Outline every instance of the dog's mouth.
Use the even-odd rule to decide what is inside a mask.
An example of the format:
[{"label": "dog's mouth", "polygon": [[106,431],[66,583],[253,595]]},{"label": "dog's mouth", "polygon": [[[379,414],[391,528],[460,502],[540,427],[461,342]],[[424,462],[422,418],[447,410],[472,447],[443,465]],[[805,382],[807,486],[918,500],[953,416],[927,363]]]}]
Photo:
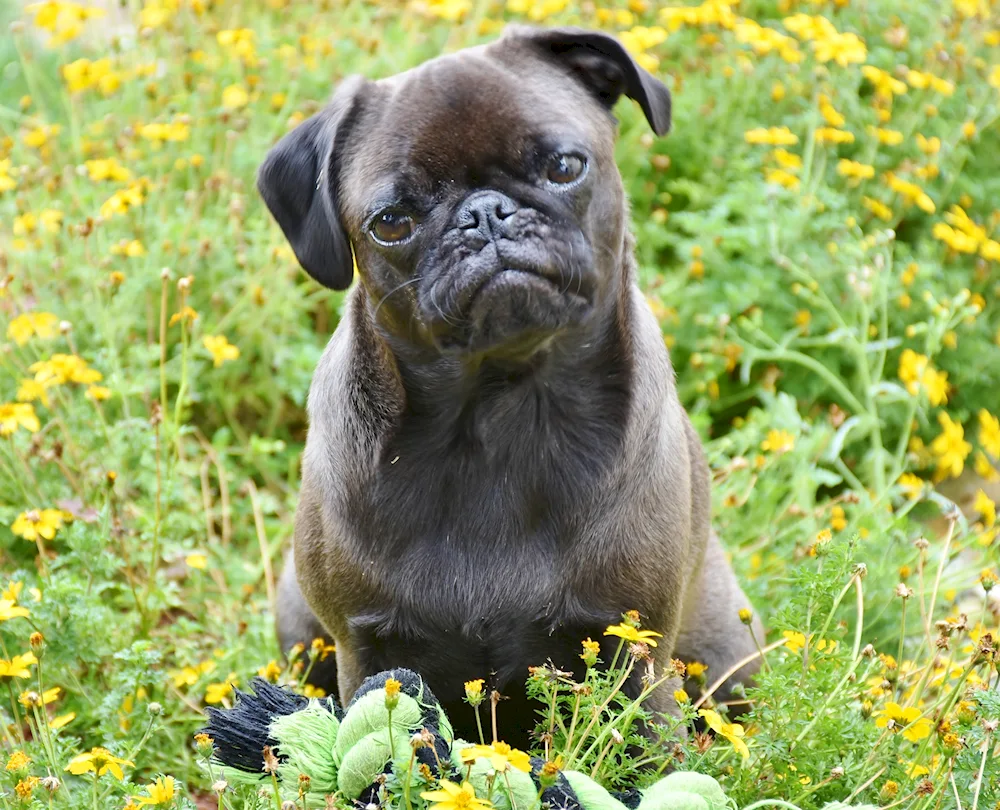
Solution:
[{"label": "dog's mouth", "polygon": [[590,285],[577,274],[570,278],[547,269],[512,267],[504,267],[483,280],[472,293],[468,300],[468,312],[473,312],[479,300],[503,289],[510,289],[521,287],[556,296],[567,296],[587,304],[592,303],[592,290]]}]

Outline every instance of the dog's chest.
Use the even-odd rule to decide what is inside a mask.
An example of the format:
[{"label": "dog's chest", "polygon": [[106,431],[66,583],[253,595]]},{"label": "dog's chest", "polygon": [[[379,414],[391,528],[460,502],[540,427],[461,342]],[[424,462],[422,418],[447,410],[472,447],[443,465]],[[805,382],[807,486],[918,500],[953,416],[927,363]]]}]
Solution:
[{"label": "dog's chest", "polygon": [[[569,384],[560,386],[527,385],[507,393],[463,422],[447,424],[433,413],[410,414],[386,445],[372,475],[342,500],[360,575],[366,584],[347,623],[366,672],[393,666],[414,666],[438,683],[496,675],[498,684],[525,677],[528,667],[552,660],[565,667],[579,664],[580,640],[597,636],[629,606],[616,604],[624,591],[611,576],[588,576],[607,560],[582,558],[580,536],[603,521],[600,493],[620,453],[622,419],[617,388],[594,385],[582,396]],[[620,539],[608,536],[602,546],[613,556]],[[600,583],[600,587],[580,587],[583,580]]]}]

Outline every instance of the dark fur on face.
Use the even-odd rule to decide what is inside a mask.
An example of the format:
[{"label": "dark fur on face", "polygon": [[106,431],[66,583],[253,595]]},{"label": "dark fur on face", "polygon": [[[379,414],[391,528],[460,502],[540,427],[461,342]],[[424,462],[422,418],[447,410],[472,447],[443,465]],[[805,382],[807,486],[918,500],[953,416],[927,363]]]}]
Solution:
[{"label": "dark fur on face", "polygon": [[[461,735],[473,736],[472,712],[458,704],[463,681],[484,676],[512,699],[500,709],[503,737],[523,745],[534,718],[522,686],[528,667],[549,661],[578,672],[581,639],[604,640],[603,630],[633,608],[663,637],[654,657],[661,667],[676,653],[697,657],[719,673],[753,646],[736,613],[746,602],[708,525],[708,476],[697,438],[678,401],[661,333],[635,284],[624,191],[613,157],[616,126],[610,108],[623,93],[637,101],[657,134],[669,128],[670,94],[607,35],[570,29],[513,28],[497,43],[448,55],[383,81],[347,80],[326,110],[291,133],[271,151],[260,172],[260,190],[306,271],[331,288],[350,285],[352,249],[361,277],[314,378],[294,552],[281,583],[279,630],[284,647],[322,635],[337,641],[337,658],[314,669],[313,680],[349,696],[366,675],[396,666],[417,669],[441,698]],[[655,711],[672,711],[671,686],[657,692],[650,704]]]},{"label": "dark fur on face", "polygon": [[[643,100],[660,130],[669,123],[669,95],[663,86],[638,70],[615,39],[590,33],[518,30],[497,44],[445,57],[379,83],[350,81],[337,94],[330,108],[289,135],[268,159],[260,173],[260,188],[306,269],[324,284],[339,288],[351,281],[347,261],[352,243],[379,324],[389,332],[428,348],[469,353],[528,353],[556,333],[580,323],[593,312],[597,297],[610,295],[620,257],[601,248],[621,243],[623,192],[613,157],[614,123],[608,107],[623,91]],[[387,215],[412,222],[412,232],[394,244],[378,237],[378,219]],[[567,159],[580,175],[554,174]],[[334,219],[324,230],[309,219]],[[427,105],[427,98],[442,99],[442,104]]]}]

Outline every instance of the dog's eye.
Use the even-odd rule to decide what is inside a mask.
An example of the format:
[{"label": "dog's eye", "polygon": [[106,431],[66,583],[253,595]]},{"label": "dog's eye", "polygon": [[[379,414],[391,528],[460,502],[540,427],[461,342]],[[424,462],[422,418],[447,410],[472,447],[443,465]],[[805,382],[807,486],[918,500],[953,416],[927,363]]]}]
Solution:
[{"label": "dog's eye", "polygon": [[370,227],[370,232],[376,241],[383,244],[390,245],[404,241],[413,233],[415,225],[412,217],[397,211],[388,210],[377,214]]},{"label": "dog's eye", "polygon": [[552,157],[547,168],[546,176],[549,181],[556,184],[567,184],[573,182],[581,177],[587,166],[585,159],[579,155],[571,154],[560,154]]}]

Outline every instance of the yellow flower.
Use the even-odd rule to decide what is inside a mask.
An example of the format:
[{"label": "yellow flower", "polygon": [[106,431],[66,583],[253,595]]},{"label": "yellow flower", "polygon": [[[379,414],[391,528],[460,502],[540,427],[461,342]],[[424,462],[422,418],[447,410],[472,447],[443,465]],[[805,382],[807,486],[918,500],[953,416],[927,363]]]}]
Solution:
[{"label": "yellow flower", "polygon": [[658,645],[654,638],[662,637],[662,634],[653,631],[645,630],[641,630],[628,624],[620,623],[621,624],[608,626],[605,631],[604,635],[609,636],[615,636],[627,641],[634,643],[643,643],[654,648]]},{"label": "yellow flower", "polygon": [[39,784],[41,780],[36,776],[31,775],[19,781],[16,785],[14,789],[17,796],[21,799],[25,801],[30,799],[34,790]]},{"label": "yellow flower", "polygon": [[[526,15],[531,21],[540,22],[564,10],[568,4],[568,0],[508,0],[506,5],[508,10],[514,13]],[[454,4],[457,0],[437,0],[442,4]]]},{"label": "yellow flower", "polygon": [[684,704],[690,701],[690,698],[686,691],[682,689],[678,689],[673,692],[673,696],[675,700],[679,705]]},{"label": "yellow flower", "polygon": [[780,185],[791,190],[797,190],[800,186],[800,181],[798,177],[782,169],[770,168],[765,170],[765,179],[768,183]]},{"label": "yellow flower", "polygon": [[226,681],[210,684],[206,687],[205,702],[211,704],[218,704],[231,695],[235,686],[239,683],[235,673],[230,673],[229,677]]},{"label": "yellow flower", "polygon": [[925,391],[931,404],[937,406],[947,402],[948,385],[947,373],[936,370],[930,365],[929,358],[910,349],[905,349],[901,354],[898,371],[898,376],[905,384],[908,391],[912,396],[918,394],[921,389]]},{"label": "yellow flower", "polygon": [[172,803],[176,794],[174,781],[173,777],[168,776],[158,778],[147,786],[148,797],[138,796],[134,797],[135,802],[141,805],[166,805]]},{"label": "yellow flower", "polygon": [[842,67],[863,62],[868,55],[864,41],[854,33],[841,33],[813,42],[812,46],[817,60],[822,63],[830,61],[835,61]]},{"label": "yellow flower", "polygon": [[786,630],[782,632],[785,639],[786,639],[785,646],[794,653],[799,652],[806,643],[805,635],[799,632]]},{"label": "yellow flower", "polygon": [[148,0],[144,4],[139,13],[139,23],[141,28],[159,28],[165,25],[175,15],[177,8],[177,4],[172,0],[168,0],[164,3],[158,2],[158,0]]},{"label": "yellow flower", "polygon": [[170,123],[153,123],[142,125],[138,131],[140,136],[157,144],[167,141],[178,142],[187,140],[190,135],[190,125],[181,121],[177,121]]},{"label": "yellow flower", "polygon": [[701,709],[698,714],[705,719],[707,725],[720,736],[728,740],[745,761],[749,758],[749,751],[744,739],[745,731],[742,725],[737,723],[727,723],[715,710]]},{"label": "yellow flower", "polygon": [[995,458],[1000,459],[1000,419],[992,415],[983,408],[978,413],[979,430],[978,435],[979,442],[984,449]]},{"label": "yellow flower", "polygon": [[13,656],[10,660],[0,659],[0,683],[9,683],[12,678],[20,678],[25,679],[31,677],[30,667],[37,663],[37,659],[31,651],[23,654]]},{"label": "yellow flower", "polygon": [[837,171],[840,175],[848,178],[853,181],[855,185],[862,180],[871,179],[874,175],[874,166],[851,160],[841,159],[838,163]]},{"label": "yellow flower", "polygon": [[974,467],[977,475],[987,481],[992,482],[1000,481],[1000,472],[994,469],[984,452],[978,451],[975,456]]},{"label": "yellow flower", "polygon": [[949,387],[947,373],[933,368],[929,366],[924,372],[921,378],[921,386],[928,396],[928,400],[931,405],[936,407],[947,403]]},{"label": "yellow flower", "polygon": [[976,253],[978,249],[978,244],[975,238],[942,222],[936,222],[932,229],[932,236],[937,239],[946,243],[948,247],[957,252],[972,254]]},{"label": "yellow flower", "polygon": [[779,148],[774,150],[771,154],[781,168],[791,172],[797,172],[803,165],[801,157],[784,149]]},{"label": "yellow flower", "polygon": [[883,203],[867,196],[862,196],[862,205],[873,214],[884,221],[891,221],[893,217],[892,209],[887,206]]},{"label": "yellow flower", "polygon": [[121,766],[135,767],[133,762],[116,757],[103,747],[94,747],[90,752],[82,753],[71,759],[65,770],[75,775],[81,775],[88,772],[94,772],[97,778],[109,772],[121,781],[124,781],[124,775]]},{"label": "yellow flower", "polygon": [[824,94],[820,94],[819,99],[819,108],[822,116],[829,126],[837,128],[843,127],[846,122],[846,118],[834,108],[828,96]]},{"label": "yellow flower", "polygon": [[888,702],[883,710],[874,713],[877,728],[887,728],[891,720],[893,724],[893,731],[902,730],[903,737],[911,742],[916,742],[927,737],[931,733],[932,727],[931,722],[926,718],[921,716],[921,710],[915,707],[904,708],[894,702]]},{"label": "yellow flower", "polygon": [[17,606],[15,601],[8,599],[0,599],[0,623],[16,618],[26,618],[30,616],[30,611],[26,608]]},{"label": "yellow flower", "polygon": [[169,325],[172,326],[181,321],[190,321],[192,322],[199,317],[197,312],[189,306],[185,305],[181,310],[172,315],[169,321]]},{"label": "yellow flower", "polygon": [[903,140],[903,136],[902,132],[895,130],[874,127],[870,127],[869,132],[875,135],[881,144],[890,146],[899,145]]},{"label": "yellow flower", "polygon": [[185,557],[185,562],[188,567],[198,570],[205,570],[207,567],[207,556],[203,553],[191,553]]},{"label": "yellow flower", "polygon": [[6,589],[0,592],[0,599],[5,599],[13,602],[17,602],[23,589],[23,582],[10,580]]},{"label": "yellow flower", "polygon": [[[992,528],[996,521],[996,505],[994,501],[988,497],[982,489],[978,489],[974,500],[973,509],[979,512],[987,529]],[[4,604],[0,601],[0,605]]]},{"label": "yellow flower", "polygon": [[512,767],[527,773],[531,771],[530,759],[527,753],[510,747],[506,742],[495,742],[490,745],[475,745],[462,749],[460,756],[463,764],[472,764],[476,759],[485,758],[489,760],[493,769],[499,773],[503,773]]},{"label": "yellow flower", "polygon": [[96,159],[84,161],[90,180],[97,182],[107,181],[120,182],[126,182],[131,180],[132,174],[128,169],[122,166],[113,158],[108,158],[104,159]]},{"label": "yellow flower", "polygon": [[1000,262],[1000,241],[988,239],[983,242],[980,248],[980,255],[986,260],[991,261]]},{"label": "yellow flower", "polygon": [[582,647],[583,651],[580,656],[581,660],[595,662],[600,653],[600,644],[588,638],[582,642]]},{"label": "yellow flower", "polygon": [[912,395],[917,395],[919,388],[919,379],[930,361],[925,355],[919,354],[911,349],[906,349],[901,353],[897,375],[904,382],[908,391]]},{"label": "yellow flower", "polygon": [[849,144],[854,142],[855,138],[854,134],[849,131],[826,127],[815,129],[814,136],[816,141],[821,144]]},{"label": "yellow flower", "polygon": [[925,89],[929,88],[945,96],[951,96],[954,91],[954,85],[949,81],[940,78],[932,74],[909,69],[907,73],[907,83],[912,87],[916,89]]},{"label": "yellow flower", "polygon": [[242,85],[234,84],[226,87],[222,93],[222,105],[225,109],[232,110],[236,110],[241,109],[249,103],[250,97],[248,92]]},{"label": "yellow flower", "polygon": [[17,180],[10,176],[10,172],[12,168],[11,160],[4,159],[0,161],[0,193],[14,190],[17,186]]},{"label": "yellow flower", "polygon": [[96,402],[103,401],[109,399],[111,395],[111,390],[103,386],[93,385],[89,385],[84,395],[89,399]]},{"label": "yellow flower", "polygon": [[798,137],[794,134],[786,127],[757,128],[749,130],[744,133],[744,138],[747,143],[759,145],[763,144],[775,146],[786,146],[793,145],[798,143]]},{"label": "yellow flower", "polygon": [[100,381],[103,376],[100,372],[89,367],[86,361],[79,356],[56,353],[48,361],[39,361],[29,366],[29,370],[35,373],[35,381],[43,385],[61,385],[69,382],[85,385],[89,385]]},{"label": "yellow flower", "polygon": [[73,40],[83,32],[83,23],[89,19],[103,16],[106,12],[100,8],[86,6],[65,0],[47,0],[24,7],[27,12],[34,15],[33,25],[50,32],[49,46],[54,47]]},{"label": "yellow flower", "polygon": [[106,96],[110,96],[120,88],[123,78],[121,74],[115,71],[110,58],[104,58],[93,61],[83,58],[62,66],[61,73],[70,93],[79,93],[92,88],[98,89]]},{"label": "yellow flower", "polygon": [[[804,57],[795,40],[769,27],[763,26],[752,20],[744,18],[738,18],[734,28],[738,42],[750,45],[755,53],[762,56],[775,52],[786,62],[795,64],[802,61]],[[783,86],[777,97],[772,87],[772,98],[777,101],[784,95]]]},{"label": "yellow flower", "polygon": [[24,770],[30,764],[31,760],[23,751],[15,750],[8,759],[5,768],[6,772],[14,772]]},{"label": "yellow flower", "polygon": [[40,428],[40,422],[35,414],[33,406],[29,403],[2,403],[0,407],[0,436],[10,436],[21,426],[30,433],[36,433]]},{"label": "yellow flower", "polygon": [[54,687],[44,691],[40,696],[37,692],[29,691],[23,692],[19,695],[18,702],[25,707],[48,705],[56,701],[59,697],[62,690],[60,687]]},{"label": "yellow flower", "polygon": [[935,136],[930,138],[926,137],[920,133],[917,133],[915,137],[919,148],[926,154],[931,155],[938,153],[941,147],[941,142],[940,138]]},{"label": "yellow flower", "polygon": [[473,786],[468,782],[464,782],[460,785],[446,780],[439,781],[440,789],[435,791],[425,791],[420,794],[423,799],[431,803],[430,810],[492,810],[492,804],[488,801],[476,798]]},{"label": "yellow flower", "polygon": [[890,188],[902,197],[906,203],[914,203],[927,213],[934,213],[935,209],[935,205],[931,199],[918,185],[900,178],[890,171],[885,176],[886,181]]},{"label": "yellow flower", "polygon": [[26,312],[12,319],[7,328],[7,337],[13,340],[19,346],[24,346],[33,335],[43,339],[49,339],[58,334],[58,326],[59,320],[56,315],[46,312]]},{"label": "yellow flower", "polygon": [[783,430],[772,430],[769,431],[765,440],[761,442],[761,450],[782,454],[791,450],[794,448],[795,439],[793,435],[787,431]]},{"label": "yellow flower", "polygon": [[48,385],[40,383],[32,379],[21,379],[16,397],[19,402],[26,402],[41,401],[44,406],[48,407],[50,403],[48,395]]},{"label": "yellow flower", "polygon": [[194,667],[190,666],[186,666],[179,670],[175,670],[169,673],[174,686],[178,689],[194,685],[203,674],[209,674],[215,670],[215,663],[210,660],[201,663]]},{"label": "yellow flower", "polygon": [[686,665],[686,676],[692,678],[698,678],[705,674],[708,668],[705,664],[694,660]]},{"label": "yellow flower", "polygon": [[842,531],[848,524],[843,507],[837,505],[831,508],[831,528],[835,531]]},{"label": "yellow flower", "polygon": [[465,699],[474,706],[481,702],[483,698],[484,679],[474,679],[464,683]]},{"label": "yellow flower", "polygon": [[957,478],[961,473],[964,467],[964,462],[972,449],[971,445],[964,439],[964,429],[961,423],[954,422],[948,414],[942,411],[938,415],[938,419],[943,431],[931,443],[930,448],[937,457],[938,470],[935,477],[939,480],[948,477]]},{"label": "yellow flower", "polygon": [[861,70],[862,74],[867,80],[873,84],[876,90],[876,95],[884,100],[889,100],[895,95],[901,95],[907,93],[907,87],[905,83],[895,78],[887,72],[870,65],[864,65]]},{"label": "yellow flower", "polygon": [[44,209],[39,216],[40,223],[45,230],[50,233],[55,233],[59,231],[64,214],[57,209]]},{"label": "yellow flower", "polygon": [[64,513],[58,509],[47,508],[39,510],[35,509],[20,513],[10,528],[12,533],[33,542],[40,537],[46,540],[53,539],[57,531],[62,528],[64,520]]},{"label": "yellow flower", "polygon": [[[319,661],[325,661],[329,655],[336,652],[336,645],[327,643],[325,639],[321,637],[317,637],[312,640],[310,647],[312,657],[319,656]],[[467,682],[466,687],[469,687]]]},{"label": "yellow flower", "polygon": [[410,4],[412,9],[427,16],[445,20],[451,22],[459,22],[472,8],[472,0],[423,0],[423,2],[414,2]]},{"label": "yellow flower", "polygon": [[38,225],[38,218],[33,212],[27,212],[14,218],[13,227],[13,234],[21,236],[33,234],[37,229]]},{"label": "yellow flower", "polygon": [[247,27],[239,29],[225,29],[218,32],[216,38],[218,44],[227,50],[229,54],[238,58],[248,65],[256,65],[255,32]]},{"label": "yellow flower", "polygon": [[22,140],[25,145],[39,150],[47,144],[49,139],[58,136],[61,130],[60,125],[43,125],[32,128],[22,135]]},{"label": "yellow flower", "polygon": [[64,727],[74,720],[76,716],[75,712],[70,712],[53,718],[48,724],[51,729],[58,730]]},{"label": "yellow flower", "polygon": [[240,353],[239,348],[229,343],[225,336],[221,335],[205,335],[203,338],[203,344],[212,356],[215,367],[220,367],[225,361],[238,359]]},{"label": "yellow flower", "polygon": [[258,669],[258,675],[273,683],[277,683],[282,673],[282,669],[275,659],[274,661],[273,659],[264,666]]}]

